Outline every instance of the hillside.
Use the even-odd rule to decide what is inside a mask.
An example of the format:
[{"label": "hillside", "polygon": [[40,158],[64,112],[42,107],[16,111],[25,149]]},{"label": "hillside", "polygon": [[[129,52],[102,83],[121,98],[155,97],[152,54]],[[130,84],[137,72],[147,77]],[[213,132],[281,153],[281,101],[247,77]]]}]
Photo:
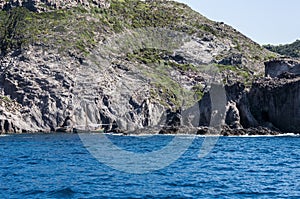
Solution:
[{"label": "hillside", "polygon": [[[244,98],[255,79],[264,75],[264,62],[277,56],[251,40],[233,28],[223,23],[210,20],[183,4],[169,1],[112,0],[103,4],[83,4],[90,1],[74,1],[59,8],[47,3],[49,1],[37,1],[30,6],[8,3],[0,13],[0,41],[1,53],[0,62],[1,72],[0,76],[1,106],[0,131],[4,133],[63,131],[71,131],[75,126],[99,125],[107,131],[118,132],[135,132],[140,129],[155,129],[164,126],[210,126],[214,120],[212,116],[215,107],[223,111],[222,117],[226,117],[226,124],[234,128],[248,127],[264,125],[253,117]],[[216,101],[209,97],[214,93],[210,91],[216,83],[226,83],[216,94]],[[260,113],[255,110],[258,118]]]},{"label": "hillside", "polygon": [[75,7],[70,7],[67,9],[62,9],[39,13],[30,11],[22,7],[13,8],[8,11],[1,11],[1,48],[2,54],[14,49],[20,49],[25,48],[29,45],[40,45],[56,48],[63,53],[75,50],[83,56],[87,54],[108,36],[128,30],[137,28],[160,27],[172,30],[182,32],[200,39],[207,40],[215,40],[223,43],[228,48],[214,56],[214,61],[217,62],[221,61],[225,58],[229,59],[232,54],[238,57],[234,66],[240,66],[247,67],[254,72],[261,71],[261,63],[273,55],[234,29],[222,23],[215,22],[211,21],[183,4],[167,1],[158,1],[144,2],[136,0],[130,0],[124,1],[112,0],[109,8],[90,7],[86,7],[80,4]]},{"label": "hillside", "polygon": [[296,58],[300,58],[300,40],[296,40],[296,41],[290,44],[280,45],[265,45],[264,47],[269,50],[276,53],[280,54],[284,56],[288,56]]}]

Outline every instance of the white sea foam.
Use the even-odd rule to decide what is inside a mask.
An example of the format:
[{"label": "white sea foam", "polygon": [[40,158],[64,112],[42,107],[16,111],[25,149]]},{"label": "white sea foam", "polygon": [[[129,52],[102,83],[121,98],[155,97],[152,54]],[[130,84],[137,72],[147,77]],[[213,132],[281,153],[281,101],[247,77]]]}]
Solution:
[{"label": "white sea foam", "polygon": [[136,137],[143,137],[160,136],[169,136],[186,137],[220,137],[218,136],[225,137],[247,137],[251,138],[262,137],[296,137],[300,137],[300,134],[288,133],[284,134],[272,135],[236,135],[232,135],[226,136],[218,135],[208,134],[204,135],[188,134],[130,134],[126,135],[122,134],[117,134],[111,133],[109,135],[129,136]]},{"label": "white sea foam", "polygon": [[300,137],[300,134],[291,133],[288,133],[284,134],[280,134],[276,136],[283,137],[287,137],[285,136],[294,137]]},{"label": "white sea foam", "polygon": [[[187,134],[181,133],[183,134],[151,134],[145,133],[137,134],[131,133],[127,134],[119,133],[105,133],[105,135],[120,136],[140,137],[144,137],[161,136],[167,136],[186,137],[217,137],[221,135],[206,134],[206,135]],[[247,135],[249,134],[243,135],[238,135],[220,136],[223,137],[245,137],[250,138],[263,137],[300,137],[300,134],[290,133],[284,133],[286,134],[270,135]],[[96,133],[90,133],[93,134],[98,134]]]},{"label": "white sea foam", "polygon": [[4,134],[0,134],[0,137],[6,137],[11,135]]},{"label": "white sea foam", "polygon": [[300,134],[290,133],[284,133],[286,134],[271,135],[240,135],[230,136],[230,135],[227,137],[245,137],[249,138],[247,137],[251,138],[264,137],[300,137]]}]

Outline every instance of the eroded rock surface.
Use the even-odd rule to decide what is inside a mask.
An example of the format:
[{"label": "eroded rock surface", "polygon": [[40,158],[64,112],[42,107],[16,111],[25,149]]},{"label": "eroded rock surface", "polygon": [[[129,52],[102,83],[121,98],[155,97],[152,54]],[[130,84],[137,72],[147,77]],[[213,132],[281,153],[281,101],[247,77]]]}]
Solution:
[{"label": "eroded rock surface", "polygon": [[64,126],[69,130],[76,126],[97,125],[103,126],[108,131],[131,131],[144,127],[158,125],[162,117],[166,110],[166,108],[150,97],[150,86],[144,77],[138,78],[139,74],[138,69],[132,69],[130,73],[125,73],[123,69],[109,65],[105,65],[99,66],[90,61],[84,62],[83,63],[74,57],[62,57],[55,51],[45,51],[41,48],[35,47],[31,47],[17,56],[8,55],[1,60],[0,91],[2,96],[0,127],[0,132],[5,133],[36,132],[46,132],[58,130],[61,131]]},{"label": "eroded rock surface", "polygon": [[276,77],[284,76],[284,74],[288,74],[296,76],[300,76],[300,61],[293,59],[286,58],[284,59],[279,59],[271,60],[265,63],[265,76],[269,76],[273,78]]},{"label": "eroded rock surface", "polygon": [[286,132],[293,132],[300,133],[300,78],[286,79],[262,79],[256,82],[255,83],[252,88],[248,95],[250,107],[251,112],[256,119],[259,123],[259,124],[270,128],[270,129],[274,128]]},{"label": "eroded rock surface", "polygon": [[[121,132],[138,132],[142,129],[148,129],[148,132],[165,133],[183,133],[183,129],[191,129],[186,131],[203,134],[208,131],[196,129],[200,126],[213,126],[213,105],[221,113],[228,130],[224,129],[220,133],[224,135],[230,135],[247,134],[243,128],[264,127],[260,134],[268,133],[265,128],[278,132],[292,132],[299,133],[300,125],[300,81],[299,77],[289,78],[261,78],[255,81],[250,89],[245,87],[243,83],[237,83],[218,88],[214,95],[209,88],[204,89],[204,95],[200,101],[177,109],[171,110],[172,101],[168,102],[169,106],[164,105],[163,98],[164,94],[158,95],[153,93],[155,81],[146,71],[141,74],[141,70],[150,70],[149,66],[138,63],[132,65],[133,62],[111,63],[96,53],[106,54],[100,50],[96,52],[90,59],[80,60],[72,56],[61,57],[55,50],[50,51],[39,47],[31,47],[15,56],[11,54],[1,58],[0,90],[2,96],[1,101],[0,133],[43,132],[61,130],[72,131],[73,127],[84,126],[88,124],[99,125],[108,131]],[[192,75],[188,72],[177,73],[171,69],[173,80],[179,81],[184,88],[190,88],[202,81],[204,87],[206,84],[204,80],[210,75],[206,74]],[[219,97],[223,88],[225,95],[225,99],[214,101],[215,105],[212,104],[213,98]],[[256,131],[251,130],[253,135]]]}]

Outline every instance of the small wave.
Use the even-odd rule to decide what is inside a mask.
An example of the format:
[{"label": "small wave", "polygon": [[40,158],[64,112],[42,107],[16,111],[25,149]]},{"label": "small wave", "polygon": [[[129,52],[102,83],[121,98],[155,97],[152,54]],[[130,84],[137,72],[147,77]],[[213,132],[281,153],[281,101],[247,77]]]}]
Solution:
[{"label": "small wave", "polygon": [[31,165],[37,165],[38,163],[39,162],[29,161],[31,162],[27,162],[26,164]]},{"label": "small wave", "polygon": [[62,198],[71,196],[75,194],[76,192],[74,191],[69,187],[65,188],[56,190],[50,192],[49,195],[53,197],[62,197]]},{"label": "small wave", "polygon": [[275,192],[269,191],[271,192],[267,192],[251,191],[239,191],[241,192],[237,192],[234,194],[241,195],[243,196],[241,197],[246,197],[246,196],[250,198],[253,198],[254,196],[256,197],[265,195],[266,196],[270,196],[278,194]]},{"label": "small wave", "polygon": [[31,191],[26,191],[21,194],[32,196],[33,195],[43,194],[45,191],[41,190],[29,190]]},{"label": "small wave", "polygon": [[83,152],[72,152],[69,154],[74,155],[82,155],[89,154],[89,153],[85,151]]},{"label": "small wave", "polygon": [[19,157],[18,158],[22,159],[26,159],[31,157],[28,155],[23,155]]}]

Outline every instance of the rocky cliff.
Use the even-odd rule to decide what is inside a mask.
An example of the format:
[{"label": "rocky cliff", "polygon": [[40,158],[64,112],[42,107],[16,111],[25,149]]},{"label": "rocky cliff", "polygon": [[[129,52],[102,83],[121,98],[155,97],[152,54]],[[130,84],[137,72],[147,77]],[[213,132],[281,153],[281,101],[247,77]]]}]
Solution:
[{"label": "rocky cliff", "polygon": [[285,132],[293,132],[300,133],[300,78],[298,77],[291,78],[287,77],[271,79],[261,79],[257,81],[253,84],[252,88],[248,95],[249,103],[249,107],[254,117],[259,125],[268,127],[272,129],[276,129]]},{"label": "rocky cliff", "polygon": [[[0,40],[1,50],[0,65],[1,69],[0,82],[1,105],[0,132],[5,133],[64,131],[70,131],[74,128],[84,127],[95,128],[102,127],[111,132],[149,132],[178,132],[183,126],[196,132],[199,126],[208,126],[215,127],[222,125],[232,129],[238,129],[263,126],[277,130],[298,132],[299,104],[299,81],[296,79],[290,80],[265,79],[253,80],[264,75],[264,62],[277,55],[266,50],[226,24],[211,21],[183,4],[169,1],[147,1],[127,0],[125,1],[110,1],[110,8],[97,3],[93,4],[101,6],[70,6],[45,12],[24,8],[24,1],[18,1],[23,7],[10,8],[0,12]],[[284,114],[291,119],[280,124],[278,118]],[[51,1],[35,1],[37,6]],[[286,82],[269,86],[268,82]],[[268,104],[268,99],[273,99],[272,104]]]}]

